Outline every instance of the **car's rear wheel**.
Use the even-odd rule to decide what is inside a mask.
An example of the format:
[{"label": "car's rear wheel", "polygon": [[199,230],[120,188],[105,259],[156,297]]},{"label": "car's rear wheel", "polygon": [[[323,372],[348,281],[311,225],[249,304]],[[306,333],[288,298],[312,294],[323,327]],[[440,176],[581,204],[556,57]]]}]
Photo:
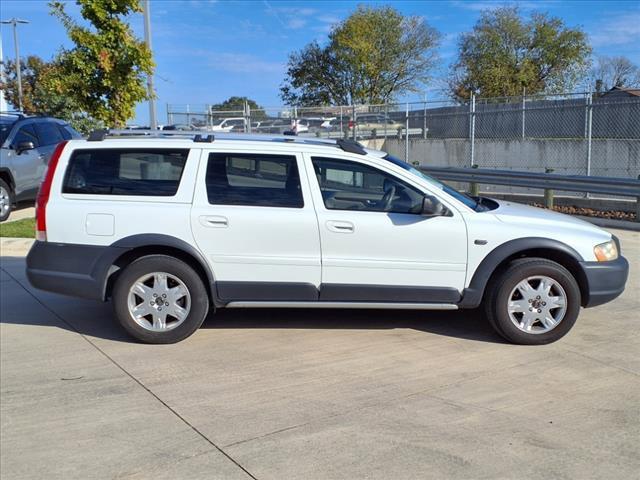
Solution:
[{"label": "car's rear wheel", "polygon": [[489,286],[485,303],[485,310],[489,321],[498,333],[511,342],[519,344],[534,345],[551,343],[563,337],[573,326],[580,310],[581,296],[579,287],[575,279],[567,269],[555,262],[539,258],[526,258],[513,261],[506,270],[493,279]]},{"label": "car's rear wheel", "polygon": [[160,344],[177,342],[191,335],[201,326],[208,312],[209,300],[206,288],[198,273],[186,263],[173,257],[162,255],[152,255],[138,259],[125,268],[118,277],[114,286],[112,300],[114,311],[119,322],[128,333],[142,342]]},{"label": "car's rear wheel", "polygon": [[13,192],[7,183],[2,179],[0,179],[0,222],[3,222],[8,219],[9,215],[10,215],[13,203]]}]

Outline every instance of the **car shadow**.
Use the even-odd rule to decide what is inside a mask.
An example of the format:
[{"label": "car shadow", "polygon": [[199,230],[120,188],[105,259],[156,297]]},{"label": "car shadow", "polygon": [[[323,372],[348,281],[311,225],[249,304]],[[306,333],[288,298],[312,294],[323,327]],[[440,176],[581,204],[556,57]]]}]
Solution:
[{"label": "car shadow", "polygon": [[493,343],[506,343],[490,326],[484,318],[480,309],[457,311],[402,310],[382,309],[269,309],[265,308],[253,309],[220,309],[214,314],[209,315],[201,328],[210,329],[330,329],[342,330],[346,329],[361,330],[411,329],[437,335]]},{"label": "car shadow", "polygon": [[[372,330],[411,329],[435,335],[493,343],[506,343],[493,330],[483,318],[481,310],[441,311],[411,310],[333,309],[244,309],[220,309],[208,315],[201,328],[209,330],[220,329],[335,329]],[[0,316],[0,323],[49,326],[56,326],[88,336],[119,342],[136,342],[115,321],[110,303],[103,303],[32,290],[24,277],[24,259],[19,257],[2,257],[2,267],[11,277],[4,277],[0,288],[17,279],[20,284],[15,291],[19,293],[23,289],[28,291],[33,302],[38,302],[54,316],[44,321],[42,315],[26,314],[22,311],[19,302],[14,303],[8,297]]]}]

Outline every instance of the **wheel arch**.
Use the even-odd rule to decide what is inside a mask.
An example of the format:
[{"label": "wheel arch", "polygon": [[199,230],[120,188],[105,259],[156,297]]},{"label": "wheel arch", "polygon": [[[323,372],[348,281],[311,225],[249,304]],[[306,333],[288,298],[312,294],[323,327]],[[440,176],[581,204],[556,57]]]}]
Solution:
[{"label": "wheel arch", "polygon": [[5,167],[1,167],[3,168],[0,168],[0,178],[5,181],[10,188],[15,192],[15,182],[12,174],[9,168]]},{"label": "wheel arch", "polygon": [[464,291],[463,298],[459,305],[462,308],[474,308],[480,305],[484,297],[487,286],[492,278],[503,271],[510,262],[518,258],[532,258],[536,257],[551,260],[563,266],[573,275],[579,285],[583,306],[588,300],[589,289],[586,276],[580,264],[583,260],[580,254],[570,246],[557,240],[539,237],[529,237],[509,241],[498,246],[485,257],[476,269],[469,285]]},{"label": "wheel arch", "polygon": [[210,296],[210,301],[215,307],[218,303],[214,275],[202,254],[195,248],[187,242],[171,236],[159,234],[141,234],[124,238],[111,245],[122,253],[112,259],[108,266],[103,296],[105,300],[111,296],[114,284],[122,270],[132,262],[142,257],[152,255],[168,255],[182,260],[194,269],[201,278]]}]

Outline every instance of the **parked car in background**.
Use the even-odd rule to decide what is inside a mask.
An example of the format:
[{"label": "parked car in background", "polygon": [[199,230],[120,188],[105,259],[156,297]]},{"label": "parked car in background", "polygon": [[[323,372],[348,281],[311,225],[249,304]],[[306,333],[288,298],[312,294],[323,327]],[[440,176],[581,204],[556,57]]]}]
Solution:
[{"label": "parked car in background", "polygon": [[[358,132],[368,133],[375,129],[379,132],[383,132],[385,131],[389,134],[396,133],[399,128],[405,128],[403,124],[398,122],[383,114],[361,114],[356,116],[355,126]],[[350,128],[354,128],[354,122],[349,123]]]},{"label": "parked car in background", "polygon": [[213,124],[209,129],[214,132],[223,132],[238,131],[238,129],[243,132],[246,123],[246,119],[242,117],[232,117],[230,118],[224,118],[214,119]]},{"label": "parked car in background", "polygon": [[28,116],[20,114],[0,114],[0,221],[5,221],[9,216],[11,210],[16,203],[35,200],[39,186],[45,174],[49,160],[57,144],[65,140],[82,138],[83,137],[64,121],[49,117]]}]

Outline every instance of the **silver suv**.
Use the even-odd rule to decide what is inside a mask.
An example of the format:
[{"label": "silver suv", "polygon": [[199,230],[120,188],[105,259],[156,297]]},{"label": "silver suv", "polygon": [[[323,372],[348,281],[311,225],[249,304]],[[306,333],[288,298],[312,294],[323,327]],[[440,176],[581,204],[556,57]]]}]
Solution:
[{"label": "silver suv", "polygon": [[0,122],[0,222],[7,219],[13,206],[19,202],[35,200],[39,185],[42,180],[51,156],[57,144],[64,140],[81,138],[80,134],[62,120],[48,117],[34,117],[17,114],[1,114]]}]

